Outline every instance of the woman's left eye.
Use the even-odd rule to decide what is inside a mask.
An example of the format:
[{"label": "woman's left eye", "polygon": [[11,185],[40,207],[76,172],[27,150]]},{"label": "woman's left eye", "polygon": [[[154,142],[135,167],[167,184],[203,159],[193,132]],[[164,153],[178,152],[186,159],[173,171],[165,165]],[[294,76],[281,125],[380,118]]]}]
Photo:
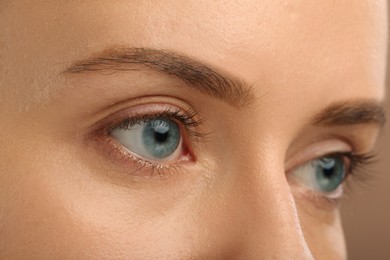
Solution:
[{"label": "woman's left eye", "polygon": [[331,195],[339,192],[336,192],[341,189],[343,181],[344,181],[350,169],[349,170],[348,160],[345,155],[330,155],[310,161],[292,171],[291,173],[295,180],[302,184],[309,189],[327,195]]},{"label": "woman's left eye", "polygon": [[182,152],[182,135],[180,127],[174,120],[166,118],[155,118],[132,124],[126,127],[119,127],[112,130],[111,136],[115,139],[129,151],[136,156],[144,159],[162,162],[162,161],[167,162],[180,159]]}]

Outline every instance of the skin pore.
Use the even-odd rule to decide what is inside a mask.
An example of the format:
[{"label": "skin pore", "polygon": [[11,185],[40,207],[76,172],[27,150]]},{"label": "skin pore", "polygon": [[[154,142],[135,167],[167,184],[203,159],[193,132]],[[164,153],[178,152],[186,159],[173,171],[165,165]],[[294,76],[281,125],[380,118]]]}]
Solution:
[{"label": "skin pore", "polygon": [[[384,98],[384,85],[387,29],[386,0],[340,1],[168,1],[89,0],[57,1],[14,0],[0,3],[0,250],[0,259],[343,259],[347,257],[338,206],[342,196],[342,185],[333,193],[318,192],[310,179],[300,174],[311,167],[310,162],[330,154],[352,154],[351,158],[363,161],[371,151],[384,120],[381,104]],[[163,126],[161,119],[171,118],[178,125],[182,136],[177,154],[168,160],[146,158],[145,151],[127,151],[119,137],[128,135],[134,127],[156,119]],[[344,182],[354,178],[352,173]]]}]

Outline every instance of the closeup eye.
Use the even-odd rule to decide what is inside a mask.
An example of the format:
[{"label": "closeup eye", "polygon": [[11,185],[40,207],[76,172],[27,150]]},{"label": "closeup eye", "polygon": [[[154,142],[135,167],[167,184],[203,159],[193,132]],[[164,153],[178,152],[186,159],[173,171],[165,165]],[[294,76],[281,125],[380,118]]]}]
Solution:
[{"label": "closeup eye", "polygon": [[155,119],[148,119],[137,123],[131,124],[124,128],[122,127],[118,127],[111,132],[112,137],[125,147],[129,151],[135,155],[149,160],[160,161],[170,161],[180,158],[182,147],[182,134],[179,125],[173,120],[165,118],[157,118]]},{"label": "closeup eye", "polygon": [[123,162],[129,170],[133,163],[137,163],[137,169],[147,168],[158,169],[161,174],[164,170],[168,171],[171,166],[176,169],[184,162],[195,162],[194,148],[199,141],[201,141],[205,134],[201,129],[201,119],[196,111],[189,107],[183,109],[172,105],[160,103],[152,103],[132,107],[119,111],[104,119],[102,125],[104,126],[98,132],[107,146],[104,150],[108,156],[117,162]]},{"label": "closeup eye", "polygon": [[302,184],[309,189],[314,191],[328,195],[336,194],[334,195],[338,197],[338,192],[342,187],[341,185],[345,179],[350,170],[349,164],[350,164],[349,160],[346,155],[330,155],[310,161],[292,171],[291,173],[295,180]]}]

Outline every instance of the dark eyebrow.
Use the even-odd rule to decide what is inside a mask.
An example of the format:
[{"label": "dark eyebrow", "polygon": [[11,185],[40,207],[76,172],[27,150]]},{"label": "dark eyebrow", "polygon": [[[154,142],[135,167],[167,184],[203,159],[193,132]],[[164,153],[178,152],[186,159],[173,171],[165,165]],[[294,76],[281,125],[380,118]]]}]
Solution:
[{"label": "dark eyebrow", "polygon": [[144,66],[148,68],[162,73],[185,82],[189,86],[209,95],[225,101],[235,106],[244,106],[248,104],[253,100],[255,96],[251,87],[242,81],[224,73],[219,72],[211,67],[196,60],[180,54],[171,51],[141,48],[135,48],[115,47],[103,51],[94,55],[90,58],[76,62],[64,71],[65,74],[73,73],[80,73],[98,71],[132,71],[142,69],[138,66]]},{"label": "dark eyebrow", "polygon": [[385,126],[386,118],[384,108],[378,102],[372,101],[359,101],[357,102],[348,102],[340,103],[332,105],[321,112],[315,117],[313,121],[313,125],[344,125],[367,124],[375,124],[381,127]]}]

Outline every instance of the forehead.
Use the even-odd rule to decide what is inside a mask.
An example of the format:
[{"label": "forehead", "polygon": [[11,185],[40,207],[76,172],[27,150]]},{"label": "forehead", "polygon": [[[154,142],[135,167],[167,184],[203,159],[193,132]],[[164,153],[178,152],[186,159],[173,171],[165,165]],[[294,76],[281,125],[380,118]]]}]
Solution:
[{"label": "forehead", "polygon": [[41,66],[33,66],[20,63],[15,68],[16,72],[25,75],[23,71],[31,71],[35,78],[40,75],[58,75],[67,64],[113,45],[174,50],[196,58],[234,74],[257,86],[261,83],[262,87],[277,93],[284,92],[286,97],[297,92],[319,91],[324,95],[332,88],[337,88],[341,95],[349,96],[352,88],[356,95],[379,98],[383,96],[383,86],[386,38],[386,1],[294,1],[151,1],[137,1],[117,0],[108,2],[95,0],[39,1],[14,0],[1,19],[9,24],[1,39],[5,46],[3,54],[4,60],[29,60]]}]

